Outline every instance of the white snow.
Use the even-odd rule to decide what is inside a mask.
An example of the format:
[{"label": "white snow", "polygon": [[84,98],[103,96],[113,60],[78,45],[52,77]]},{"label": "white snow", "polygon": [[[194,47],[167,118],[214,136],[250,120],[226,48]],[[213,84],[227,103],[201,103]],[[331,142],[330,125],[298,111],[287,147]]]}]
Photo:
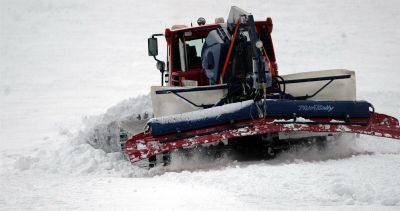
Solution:
[{"label": "white snow", "polygon": [[[285,74],[313,70],[340,68],[355,70],[357,75],[357,98],[370,101],[377,111],[400,117],[400,84],[398,66],[400,59],[399,1],[346,0],[256,1],[172,1],[139,1],[117,0],[112,2],[103,0],[91,1],[65,0],[58,1],[42,0],[1,0],[0,8],[0,210],[244,210],[297,209],[398,210],[400,205],[400,142],[383,138],[362,136],[354,141],[344,138],[337,143],[328,145],[327,150],[321,152],[314,148],[284,153],[274,160],[250,162],[237,162],[227,159],[210,162],[210,158],[194,157],[191,161],[181,157],[173,157],[174,164],[166,169],[161,167],[148,171],[129,164],[120,153],[108,153],[92,147],[86,143],[88,128],[152,110],[148,94],[151,85],[158,85],[160,78],[153,59],[147,56],[147,37],[175,24],[195,24],[198,17],[203,16],[209,24],[217,17],[226,17],[232,4],[253,13],[256,19],[263,20],[270,15],[274,22],[273,38],[280,73]],[[165,48],[160,47],[160,55],[165,55]],[[159,38],[159,45],[165,45]]]},{"label": "white snow", "polygon": [[345,123],[345,121],[333,119],[329,122],[332,123]]},{"label": "white snow", "polygon": [[277,123],[282,122],[300,122],[304,123],[315,122],[313,121],[312,120],[301,117],[297,117],[296,119],[277,119],[272,122],[276,123],[275,122]]}]

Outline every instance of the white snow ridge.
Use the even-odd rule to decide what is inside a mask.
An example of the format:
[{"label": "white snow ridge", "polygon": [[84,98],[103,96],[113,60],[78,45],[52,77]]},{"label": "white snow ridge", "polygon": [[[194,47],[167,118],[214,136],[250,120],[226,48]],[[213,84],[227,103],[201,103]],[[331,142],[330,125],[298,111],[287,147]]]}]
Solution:
[{"label": "white snow ridge", "polygon": [[[357,75],[357,98],[370,101],[378,112],[400,117],[400,76],[398,65],[400,58],[400,23],[399,1],[345,0],[327,1],[291,0],[251,1],[232,0],[221,2],[208,0],[200,1],[139,1],[117,0],[112,2],[103,0],[95,1],[62,0],[58,1],[2,0],[0,4],[0,189],[0,210],[278,210],[400,210],[400,142],[390,139],[362,136],[354,139],[345,136],[336,142],[330,142],[323,151],[315,147],[294,149],[271,160],[239,162],[226,157],[216,160],[196,154],[190,159],[173,154],[171,166],[147,170],[130,164],[119,151],[114,139],[120,128],[131,134],[141,131],[143,123],[152,116],[151,102],[148,94],[151,85],[160,85],[160,76],[153,59],[147,56],[147,39],[151,34],[160,33],[174,24],[195,24],[198,17],[203,17],[211,24],[216,17],[225,17],[234,4],[252,13],[257,20],[265,20],[266,16],[271,16],[274,22],[273,40],[279,67],[279,73],[284,74],[322,69],[343,68],[355,70]],[[159,37],[159,58],[165,61],[165,41]],[[127,122],[135,123],[128,127]]]}]

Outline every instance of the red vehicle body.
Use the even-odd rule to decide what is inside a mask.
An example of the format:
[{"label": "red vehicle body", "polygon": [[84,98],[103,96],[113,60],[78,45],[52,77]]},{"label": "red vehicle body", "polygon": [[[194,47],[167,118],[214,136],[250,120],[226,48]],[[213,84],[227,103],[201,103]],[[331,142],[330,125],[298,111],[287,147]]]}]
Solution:
[{"label": "red vehicle body", "polygon": [[[372,105],[365,101],[356,101],[355,94],[346,99],[337,99],[336,92],[348,93],[350,90],[339,86],[332,89],[328,99],[312,99],[335,80],[348,79],[355,83],[354,75],[327,75],[329,71],[321,76],[286,80],[279,74],[271,35],[273,27],[272,19],[268,18],[264,21],[254,21],[253,16],[237,7],[232,7],[226,25],[219,23],[205,25],[203,21],[196,27],[176,26],[166,29],[164,34],[167,44],[167,52],[166,87],[157,87],[153,94],[165,97],[156,105],[160,107],[171,106],[179,107],[181,102],[191,104],[193,110],[178,110],[174,113],[162,113],[149,121],[146,130],[130,138],[124,145],[124,151],[130,161],[135,162],[145,159],[156,162],[156,155],[165,154],[176,150],[226,142],[235,146],[248,148],[262,154],[275,154],[276,146],[291,138],[280,138],[281,133],[293,133],[304,132],[312,135],[306,138],[323,138],[343,133],[353,133],[400,139],[400,128],[398,119],[387,115],[376,113]],[[224,94],[218,95],[217,103],[208,104],[194,103],[179,93],[193,93],[192,100],[199,92],[224,89]],[[305,93],[295,94],[285,92],[286,84],[305,83],[315,83],[323,83],[314,94]],[[158,54],[157,41],[154,37],[163,34],[155,34],[149,40],[149,55],[154,57],[163,77],[165,72],[165,64],[156,58]],[[211,56],[218,55],[218,65],[210,67],[209,55],[202,55],[215,45],[227,51],[213,49]],[[215,34],[222,39],[218,42],[209,41]],[[321,103],[330,107],[329,111],[322,109]],[[268,111],[268,102],[275,102]],[[210,70],[217,72],[217,76],[210,74]],[[181,100],[174,104],[171,98]],[[241,61],[245,66],[237,68]],[[244,101],[248,107],[240,107]],[[257,108],[254,116],[251,108]],[[228,65],[230,73],[225,75]],[[354,105],[360,105],[363,109],[358,109]],[[208,98],[208,95],[199,95],[203,98]],[[355,85],[350,88],[355,93]],[[306,112],[300,108],[310,108]],[[233,107],[241,108],[230,110]],[[332,112],[335,107],[337,112]]]}]

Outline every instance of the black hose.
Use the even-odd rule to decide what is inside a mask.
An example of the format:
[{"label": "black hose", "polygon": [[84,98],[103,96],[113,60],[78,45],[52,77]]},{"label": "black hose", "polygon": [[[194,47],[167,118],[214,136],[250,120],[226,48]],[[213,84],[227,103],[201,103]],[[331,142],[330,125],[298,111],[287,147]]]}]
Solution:
[{"label": "black hose", "polygon": [[[283,93],[283,95],[286,95],[286,83],[285,85],[283,77],[279,76],[274,76],[273,80],[274,78],[276,83],[275,85],[278,87],[281,98]],[[280,85],[282,84],[283,86],[283,90],[282,90]]]}]

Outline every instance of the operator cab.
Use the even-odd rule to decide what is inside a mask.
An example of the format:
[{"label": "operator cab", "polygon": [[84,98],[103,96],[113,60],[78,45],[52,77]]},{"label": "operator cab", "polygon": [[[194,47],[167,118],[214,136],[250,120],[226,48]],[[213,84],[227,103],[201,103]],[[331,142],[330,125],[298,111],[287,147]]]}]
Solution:
[{"label": "operator cab", "polygon": [[199,86],[206,85],[206,79],[204,74],[203,74],[201,62],[201,55],[202,47],[204,42],[204,38],[201,33],[195,33],[198,31],[181,31],[176,33],[175,38],[172,39],[172,43],[168,47],[171,54],[171,81],[173,86]]},{"label": "operator cab", "polygon": [[[166,70],[164,70],[165,66],[157,59],[157,67],[162,73],[166,77],[165,82],[170,86],[201,86],[214,85],[220,83],[220,73],[224,65],[230,42],[232,31],[227,31],[227,25],[222,18],[216,18],[215,23],[205,25],[205,18],[199,18],[197,22],[199,26],[189,27],[185,25],[175,25],[166,29],[164,35],[167,42],[167,61]],[[239,47],[247,50],[234,54],[230,58],[236,62],[229,62],[229,66],[226,75],[240,76],[243,81],[247,74],[252,71],[251,50],[245,37],[238,38],[235,46],[243,44]],[[269,17],[266,21],[259,21],[255,22],[256,28],[265,47],[266,58],[272,71],[276,73],[276,66],[274,53],[270,33],[272,30],[272,22]],[[151,52],[149,40],[149,55],[156,57]],[[239,42],[241,38],[243,42]]]},{"label": "operator cab", "polygon": [[171,30],[167,29],[165,35],[168,45],[168,54],[170,73],[170,86],[202,86],[209,85],[206,75],[202,66],[202,51],[205,40],[210,31],[218,27],[217,23],[212,25],[202,25],[195,27],[173,26]]}]

